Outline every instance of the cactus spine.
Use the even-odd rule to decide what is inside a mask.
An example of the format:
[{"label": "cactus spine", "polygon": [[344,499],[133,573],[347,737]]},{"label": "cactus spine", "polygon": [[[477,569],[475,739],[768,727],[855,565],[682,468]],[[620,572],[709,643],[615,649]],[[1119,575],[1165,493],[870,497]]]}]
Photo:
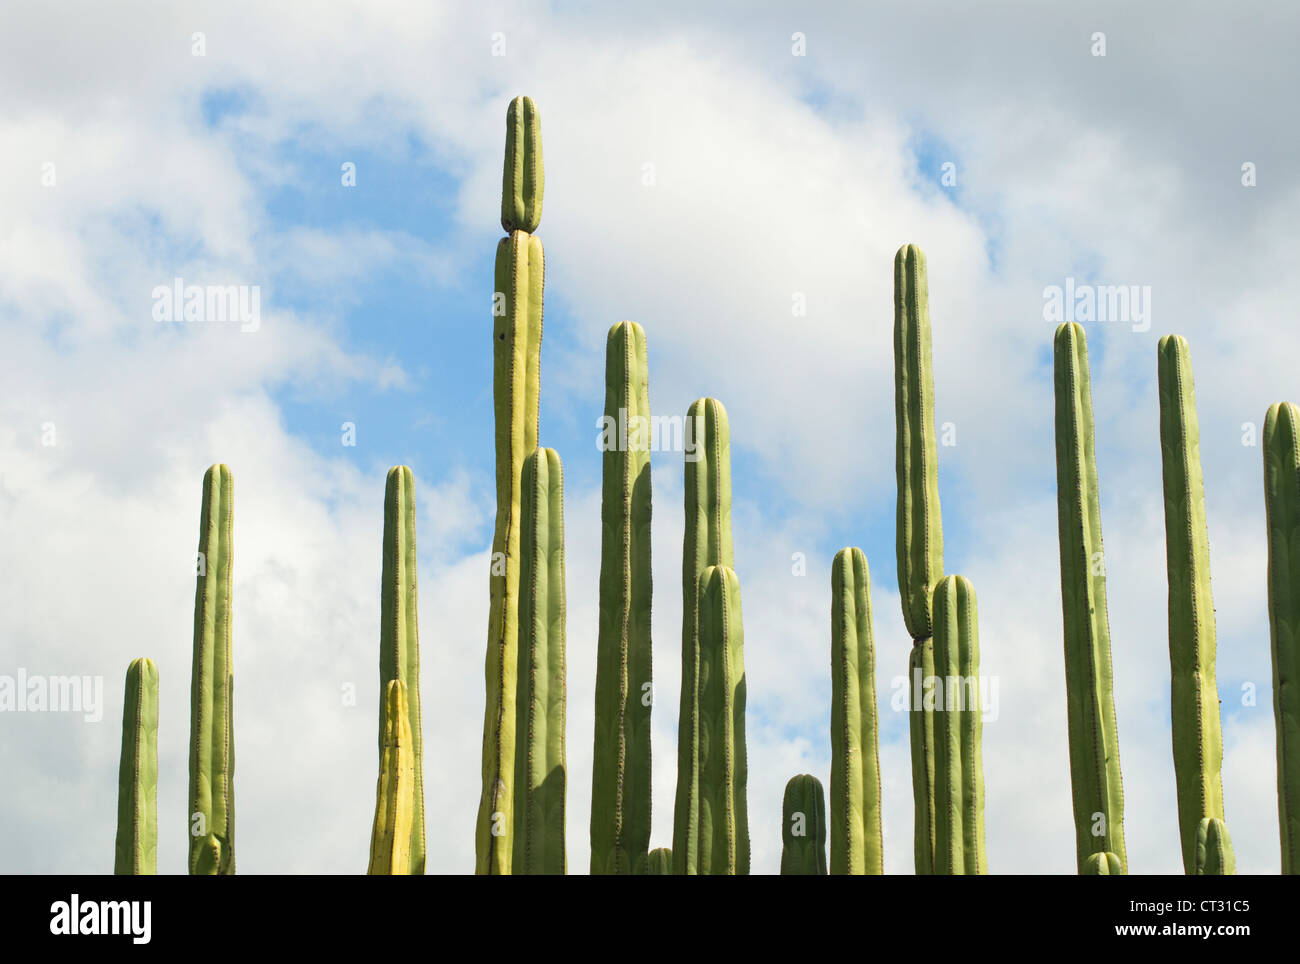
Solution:
[{"label": "cactus spine", "polygon": [[[831,796],[833,821],[830,834],[830,869],[833,874],[883,874],[883,836],[875,678],[875,663],[868,564],[859,548],[846,548],[836,554],[832,568],[832,613]],[[813,782],[820,802],[822,785],[811,777],[795,777],[786,789],[787,804],[795,781]],[[786,871],[783,857],[783,873],[826,873],[823,845],[821,870]]]},{"label": "cactus spine", "polygon": [[726,410],[718,399],[704,398],[696,400],[688,409],[686,431],[693,433],[696,459],[685,460],[685,526],[683,560],[683,596],[682,673],[678,733],[678,764],[674,811],[673,846],[674,872],[679,875],[698,873],[699,827],[699,763],[700,723],[699,688],[700,654],[698,617],[700,576],[710,564],[735,568],[731,529],[730,433]]},{"label": "cactus spine", "polygon": [[982,718],[979,697],[979,646],[977,604],[973,587],[963,576],[944,576],[934,591],[932,608],[935,675],[942,681],[944,702],[935,714],[935,773],[936,829],[935,872],[943,874],[987,874],[985,847],[984,792],[982,768]]},{"label": "cactus spine", "polygon": [[821,782],[814,776],[803,774],[791,778],[785,788],[783,806],[781,875],[827,875],[826,842],[826,821],[825,798]]},{"label": "cactus spine", "polygon": [[234,762],[232,706],[233,667],[231,648],[231,608],[233,533],[233,479],[227,466],[220,464],[211,466],[204,476],[196,592],[191,701],[191,729],[189,775],[188,864],[191,875],[235,874],[234,806],[233,779]]},{"label": "cactus spine", "polygon": [[909,658],[910,728],[915,815],[914,842],[916,873],[934,873],[935,829],[935,723],[933,710],[917,703],[922,681],[933,676],[931,593],[943,573],[943,543],[937,477],[937,447],[934,429],[934,398],[926,259],[919,247],[908,244],[896,253],[894,269],[894,343],[896,380],[897,568],[905,625],[914,644]]},{"label": "cactus spine", "polygon": [[749,873],[750,849],[747,819],[745,721],[746,687],[743,656],[743,631],[739,582],[733,570],[722,566],[708,566],[700,576],[698,609],[699,669],[697,705],[699,718],[698,837],[694,872],[706,875],[745,875]]},{"label": "cactus spine", "polygon": [[476,826],[476,873],[509,874],[512,855],[513,801],[518,643],[520,491],[523,460],[537,448],[540,350],[542,335],[544,256],[541,241],[532,235],[540,217],[544,181],[539,117],[531,98],[517,97],[508,108],[505,167],[502,226],[509,234],[499,242],[496,259],[493,336],[497,509],[490,570],[490,614],[485,673],[487,693],[484,724],[482,790]]},{"label": "cactus spine", "polygon": [[1058,513],[1071,775],[1078,865],[1082,874],[1089,856],[1100,851],[1114,854],[1120,873],[1127,873],[1123,826],[1123,793],[1112,686],[1112,671],[1097,473],[1094,450],[1094,427],[1086,340],[1081,325],[1066,322],[1057,329],[1054,345],[1055,424],[1058,491]]},{"label": "cactus spine", "polygon": [[119,779],[117,828],[114,873],[121,875],[156,875],[157,829],[157,791],[158,775],[157,742],[159,677],[156,665],[148,657],[131,661],[126,675]]},{"label": "cactus spine", "polygon": [[[388,472],[385,495],[381,605],[380,689],[381,707],[386,705],[394,680],[403,682],[402,704],[408,714],[409,746],[413,759],[412,810],[409,828],[410,836],[405,852],[409,854],[410,868],[404,873],[421,874],[425,873],[425,836],[422,770],[422,740],[417,588],[416,515],[413,475],[407,466],[396,466]],[[381,756],[393,732],[381,713],[379,743]]]},{"label": "cactus spine", "polygon": [[381,737],[380,762],[368,873],[372,875],[410,875],[416,865],[412,857],[418,776],[407,684],[402,679],[392,679],[387,684],[381,704]]},{"label": "cactus spine", "polygon": [[522,476],[520,643],[516,728],[523,741],[516,755],[515,800],[516,825],[513,843],[512,870],[514,874],[564,874],[566,870],[565,825],[566,782],[565,743],[565,640],[566,614],[562,464],[556,450],[540,447],[525,461]]},{"label": "cactus spine", "polygon": [[1277,774],[1282,874],[1300,874],[1300,571],[1295,567],[1300,551],[1300,413],[1294,404],[1284,402],[1271,406],[1267,412],[1263,436],[1264,481],[1268,538],[1268,590],[1276,738]]},{"label": "cactus spine", "polygon": [[1216,628],[1210,576],[1209,543],[1192,370],[1187,342],[1176,334],[1161,338],[1158,347],[1158,378],[1167,557],[1169,640],[1171,670],[1172,736],[1184,870],[1189,874],[1198,873],[1198,838],[1204,818],[1225,819],[1221,777],[1222,741],[1216,674]]},{"label": "cactus spine", "polygon": [[645,334],[639,325],[626,320],[611,327],[607,340],[605,417],[603,437],[601,570],[599,587],[600,609],[596,672],[590,872],[594,874],[644,874],[651,829],[651,695],[652,669],[651,622],[651,514],[650,415]]}]

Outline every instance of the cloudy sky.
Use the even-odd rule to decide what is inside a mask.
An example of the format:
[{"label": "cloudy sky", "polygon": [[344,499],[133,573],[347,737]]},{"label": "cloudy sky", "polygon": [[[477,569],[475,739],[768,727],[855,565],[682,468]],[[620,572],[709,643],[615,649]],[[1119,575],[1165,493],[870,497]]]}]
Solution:
[{"label": "cloudy sky", "polygon": [[[1068,10],[1035,3],[713,4],[474,3],[14,3],[0,16],[0,673],[103,676],[102,720],[69,713],[0,713],[0,870],[23,872],[111,872],[123,674],[130,658],[148,654],[161,668],[159,871],[183,872],[193,572],[201,478],[211,462],[229,463],[235,479],[235,665],[239,871],[357,873],[365,868],[374,796],[382,510],[385,470],[408,463],[418,481],[426,798],[430,869],[471,872],[478,788],[493,491],[490,308],[506,104],[521,92],[538,102],[545,148],[546,329],[540,436],[565,459],[569,618],[569,864],[587,869],[599,537],[600,416],[605,332],[626,317],[647,331],[653,410],[678,415],[699,395],[721,397],[732,418],[736,558],[745,610],[753,870],[777,871],[783,784],[800,771],[829,779],[829,560],[842,545],[861,545],[872,567],[888,872],[910,873],[912,821],[906,717],[889,706],[908,653],[894,569],[892,253],[910,241],[929,255],[937,413],[956,443],[939,449],[947,570],[968,575],[979,593],[983,671],[998,682],[997,718],[983,729],[990,872],[1074,873],[1055,501],[1051,352],[1043,289],[1067,284],[1136,286],[1150,292],[1149,322],[1089,322],[1129,860],[1133,872],[1181,872],[1172,762],[1155,343],[1169,331],[1188,337],[1196,370],[1218,624],[1226,812],[1242,872],[1279,871],[1260,448],[1252,434],[1271,402],[1294,397],[1300,207],[1292,45],[1300,14],[1274,5],[1093,3]],[[654,457],[655,846],[670,844],[680,650],[681,454]],[[187,284],[259,286],[260,326],[155,321],[153,291],[179,277]]]}]

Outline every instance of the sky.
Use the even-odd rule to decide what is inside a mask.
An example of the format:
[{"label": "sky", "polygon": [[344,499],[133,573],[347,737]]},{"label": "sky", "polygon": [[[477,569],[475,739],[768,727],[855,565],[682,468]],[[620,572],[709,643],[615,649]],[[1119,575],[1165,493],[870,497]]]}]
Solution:
[{"label": "sky", "polygon": [[[1145,319],[1087,321],[1130,871],[1181,873],[1172,758],[1156,343],[1170,331],[1187,337],[1195,369],[1217,620],[1226,815],[1241,873],[1280,870],[1259,433],[1268,404],[1296,397],[1295,263],[1300,255],[1300,138],[1291,117],[1299,13],[1282,5],[957,3],[425,3],[12,3],[0,10],[0,672],[102,678],[101,713],[0,711],[0,870],[111,873],[123,678],[130,659],[150,655],[161,671],[159,871],[183,873],[194,557],[203,471],[224,461],[235,476],[234,651],[238,870],[247,874],[364,871],[374,804],[382,509],[386,469],[409,464],[417,484],[426,828],[431,871],[471,873],[479,780],[493,487],[491,302],[506,106],[519,93],[536,99],[544,139],[546,288],[540,438],[565,460],[568,587],[568,856],[570,872],[587,871],[597,607],[604,341],[611,324],[631,318],[647,332],[652,411],[682,415],[697,396],[720,397],[731,416],[735,553],[744,606],[752,870],[778,871],[782,788],[798,772],[829,782],[830,559],[841,546],[861,546],[871,567],[887,873],[912,872],[912,804],[906,715],[891,706],[909,654],[895,576],[892,257],[902,243],[918,243],[928,255],[937,420],[951,442],[938,450],[946,571],[968,576],[979,596],[982,672],[997,684],[996,716],[983,727],[988,863],[991,873],[1074,873],[1058,555],[1048,288],[1124,284],[1144,293]],[[654,688],[653,847],[670,845],[681,641],[682,454],[653,455]],[[258,323],[158,321],[156,288],[188,285],[257,287]]]}]

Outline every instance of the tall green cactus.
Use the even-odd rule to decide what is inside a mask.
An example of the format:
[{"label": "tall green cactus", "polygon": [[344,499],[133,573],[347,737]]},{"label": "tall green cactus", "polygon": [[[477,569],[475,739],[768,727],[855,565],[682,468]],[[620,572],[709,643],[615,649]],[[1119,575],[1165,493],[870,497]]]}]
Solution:
[{"label": "tall green cactus", "polygon": [[926,259],[916,244],[900,247],[894,262],[894,323],[897,501],[897,571],[905,624],[913,643],[909,661],[910,724],[914,801],[914,845],[916,873],[933,873],[936,841],[934,728],[934,711],[915,704],[921,681],[933,675],[931,593],[943,574],[943,542],[937,478],[937,446],[934,428],[934,398]]},{"label": "tall green cactus", "polygon": [[541,447],[525,460],[522,476],[520,639],[516,730],[523,739],[516,754],[515,801],[516,826],[513,840],[512,873],[563,875],[566,871],[565,818],[567,772],[565,756],[565,648],[566,608],[562,465],[557,451]]},{"label": "tall green cactus", "polygon": [[803,774],[791,778],[786,785],[783,800],[781,875],[827,875],[826,842],[826,819],[825,798],[821,782],[814,776]]},{"label": "tall green cactus", "polygon": [[128,666],[125,685],[118,797],[118,813],[114,873],[120,875],[156,875],[157,831],[157,795],[158,773],[157,742],[159,677],[156,665],[149,658],[137,658]]},{"label": "tall green cactus", "polygon": [[739,582],[733,570],[722,566],[708,566],[700,576],[698,611],[699,669],[697,702],[699,715],[697,852],[688,863],[701,875],[747,875],[750,867],[750,847],[747,813],[747,766],[745,736],[746,686],[743,655],[743,630]]},{"label": "tall green cactus", "polygon": [[[404,684],[403,704],[408,714],[409,741],[413,760],[412,810],[409,843],[406,848],[410,861],[409,874],[424,874],[426,859],[424,801],[422,771],[422,738],[418,625],[418,592],[416,534],[416,511],[413,475],[407,466],[396,466],[388,472],[385,496],[381,601],[380,690],[381,706],[385,705],[391,682],[398,680]],[[379,740],[381,754],[390,733],[381,714]]]},{"label": "tall green cactus", "polygon": [[233,667],[231,647],[231,610],[233,531],[233,480],[228,466],[220,464],[211,466],[204,476],[196,592],[191,699],[191,725],[189,775],[189,873],[199,875],[235,874],[234,802],[233,783],[234,757],[232,709]]},{"label": "tall green cactus", "polygon": [[627,320],[611,327],[607,338],[605,423],[602,481],[602,535],[595,705],[590,873],[595,874],[644,874],[651,829],[651,748],[652,656],[651,633],[651,510],[650,415],[645,334],[639,325]]},{"label": "tall green cactus", "polygon": [[1055,423],[1058,491],[1058,513],[1070,756],[1078,867],[1081,874],[1090,855],[1100,852],[1114,853],[1121,873],[1128,873],[1123,828],[1123,792],[1112,686],[1112,666],[1106,598],[1098,481],[1094,448],[1094,428],[1086,339],[1081,325],[1066,322],[1057,329],[1054,344]]},{"label": "tall green cactus", "polygon": [[1264,482],[1268,537],[1268,596],[1276,737],[1277,777],[1282,873],[1300,874],[1300,561],[1300,412],[1293,403],[1282,402],[1268,408],[1263,435]]},{"label": "tall green cactus", "polygon": [[486,684],[481,796],[476,825],[476,872],[482,874],[510,874],[512,843],[518,637],[520,491],[523,460],[537,448],[539,412],[539,375],[543,309],[544,255],[540,240],[532,235],[540,217],[544,181],[539,117],[531,99],[519,96],[508,109],[502,225],[510,234],[498,243],[493,305],[494,385],[497,509],[490,570],[490,614],[485,672]]},{"label": "tall green cactus", "polygon": [[[832,874],[883,874],[883,847],[881,781],[879,764],[874,652],[869,573],[866,557],[859,548],[844,548],[835,556],[832,568],[831,662],[832,668],[831,741],[831,794],[830,869]],[[817,793],[820,798],[822,785],[817,784]]]},{"label": "tall green cactus", "polygon": [[697,862],[699,847],[699,768],[700,716],[699,697],[700,647],[698,635],[698,589],[703,571],[712,564],[734,569],[731,517],[730,435],[726,409],[718,399],[704,398],[695,400],[688,409],[686,431],[692,443],[685,460],[685,528],[683,558],[682,674],[678,731],[678,761],[672,848],[675,874],[682,875],[699,873]]},{"label": "tall green cactus", "polygon": [[418,766],[416,760],[407,685],[401,678],[388,681],[381,703],[381,731],[380,762],[368,873],[372,875],[410,875],[416,866],[411,853],[414,841],[414,826],[417,807]]},{"label": "tall green cactus", "polygon": [[985,847],[984,790],[982,766],[982,711],[979,698],[979,644],[977,605],[974,589],[965,577],[949,575],[941,579],[934,592],[932,608],[935,675],[943,682],[943,704],[936,707],[935,722],[936,874],[987,874]]},{"label": "tall green cactus", "polygon": [[[1221,771],[1223,751],[1216,674],[1216,628],[1210,576],[1209,545],[1193,378],[1188,345],[1179,335],[1161,337],[1158,347],[1158,374],[1168,582],[1169,647],[1171,668],[1172,736],[1184,870],[1188,874],[1197,873],[1198,835],[1204,818],[1225,819]],[[1224,867],[1231,861],[1218,861],[1215,866]]]}]

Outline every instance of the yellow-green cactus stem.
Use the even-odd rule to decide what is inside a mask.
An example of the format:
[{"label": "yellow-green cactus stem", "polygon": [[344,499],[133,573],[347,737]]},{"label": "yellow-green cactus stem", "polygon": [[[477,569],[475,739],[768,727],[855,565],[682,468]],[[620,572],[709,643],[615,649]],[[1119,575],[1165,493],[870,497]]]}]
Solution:
[{"label": "yellow-green cactus stem", "polygon": [[646,866],[646,875],[673,875],[673,869],[672,852],[670,848],[657,848],[648,852]]},{"label": "yellow-green cactus stem", "polygon": [[1078,867],[1081,874],[1090,855],[1101,852],[1115,854],[1122,874],[1127,872],[1123,825],[1124,802],[1112,684],[1112,669],[1098,481],[1094,445],[1094,425],[1086,341],[1082,326],[1067,322],[1058,328],[1054,340],[1055,427],[1058,491],[1058,513],[1070,759]]},{"label": "yellow-green cactus stem", "polygon": [[1198,834],[1205,818],[1225,819],[1221,771],[1223,749],[1216,675],[1216,626],[1211,586],[1209,544],[1192,368],[1187,342],[1178,335],[1161,337],[1158,347],[1158,378],[1167,560],[1172,739],[1184,873],[1197,873]]},{"label": "yellow-green cactus stem", "polygon": [[379,769],[368,873],[372,875],[410,875],[414,865],[411,854],[415,811],[416,770],[413,733],[411,728],[407,686],[400,678],[388,681],[381,705],[381,722],[382,732]]},{"label": "yellow-green cactus stem", "polygon": [[[405,689],[403,704],[407,709],[413,767],[412,811],[409,844],[406,850],[410,858],[409,874],[425,873],[425,832],[422,769],[422,734],[420,688],[420,660],[418,634],[418,589],[416,535],[416,510],[413,475],[407,466],[396,466],[388,472],[385,497],[381,599],[380,698],[383,706],[392,681],[401,680]],[[385,722],[381,715],[379,741],[381,754],[388,735]]]},{"label": "yellow-green cactus stem", "polygon": [[916,704],[918,669],[929,679],[932,656],[931,592],[943,574],[943,541],[937,475],[937,445],[934,427],[934,394],[926,260],[920,248],[912,244],[901,246],[894,261],[894,330],[897,498],[897,570],[904,621],[913,645],[909,660],[910,721],[914,802],[914,850],[917,874],[933,873],[935,838],[933,711]]},{"label": "yellow-green cactus stem", "polygon": [[831,660],[832,664],[830,873],[883,875],[883,836],[875,678],[875,662],[868,564],[859,548],[845,548],[835,555],[832,570]]},{"label": "yellow-green cactus stem", "polygon": [[935,874],[987,874],[982,759],[982,712],[979,695],[979,644],[977,603],[973,587],[963,576],[945,576],[935,588],[932,607],[935,675],[941,681],[943,701],[935,711],[935,779],[936,823]]},{"label": "yellow-green cactus stem", "polygon": [[131,661],[126,675],[119,774],[118,811],[114,873],[121,875],[156,875],[157,829],[157,792],[158,774],[157,741],[159,677],[156,665],[148,657]]},{"label": "yellow-green cactus stem", "polygon": [[693,444],[685,459],[685,525],[683,563],[682,673],[678,730],[678,762],[673,831],[674,872],[679,875],[700,873],[696,862],[699,851],[699,727],[698,682],[700,659],[698,632],[698,589],[701,575],[710,564],[734,568],[731,516],[730,437],[728,415],[720,400],[702,397],[691,404],[687,413],[686,431]]},{"label": "yellow-green cactus stem", "polygon": [[699,716],[699,779],[698,852],[692,862],[696,873],[704,875],[747,875],[750,867],[750,846],[747,817],[745,719],[746,689],[743,653],[743,631],[739,582],[733,570],[720,566],[708,566],[700,576],[698,609],[699,667],[697,704]]},{"label": "yellow-green cactus stem", "polygon": [[[476,873],[509,874],[513,850],[512,842],[518,638],[520,491],[523,460],[538,447],[539,377],[544,285],[544,255],[540,240],[521,228],[498,242],[493,305],[494,395],[497,505],[489,578],[490,612],[485,674],[486,687],[481,794],[476,826]],[[522,116],[518,107],[508,116],[506,168],[541,171],[542,164],[535,109],[531,112],[533,136],[519,137],[515,118]],[[536,181],[533,212],[540,216],[541,180]],[[522,225],[536,228],[536,217],[526,217]]]},{"label": "yellow-green cactus stem", "polygon": [[1125,871],[1117,855],[1110,852],[1093,852],[1082,863],[1078,872],[1082,875],[1123,875]]},{"label": "yellow-green cactus stem", "polygon": [[1277,776],[1282,868],[1283,874],[1300,874],[1300,564],[1296,563],[1300,556],[1300,413],[1294,404],[1282,402],[1268,408],[1263,435],[1265,497],[1268,537],[1268,592],[1276,736]]},{"label": "yellow-green cactus stem", "polygon": [[530,233],[536,231],[540,221],[544,189],[544,171],[539,117],[533,99],[519,95],[510,103],[507,113],[507,131],[505,157],[503,168],[502,210],[501,223],[507,234],[520,230]]},{"label": "yellow-green cactus stem", "polygon": [[556,450],[541,447],[525,460],[522,477],[523,500],[521,543],[520,648],[516,730],[521,740],[516,757],[513,874],[566,874],[565,814],[567,773],[565,755],[565,653],[566,607],[562,463]]},{"label": "yellow-green cactus stem", "polygon": [[826,853],[826,821],[825,798],[821,782],[814,776],[803,774],[791,778],[786,785],[783,799],[781,875],[826,875],[828,871]]},{"label": "yellow-green cactus stem", "polygon": [[1236,873],[1235,857],[1226,825],[1221,819],[1207,817],[1200,821],[1196,834],[1196,850],[1192,873],[1205,876],[1232,875]]},{"label": "yellow-green cactus stem", "polygon": [[651,830],[651,744],[652,678],[651,614],[651,513],[650,414],[645,333],[639,325],[627,320],[611,327],[607,338],[605,428],[602,434],[602,534],[595,702],[590,873],[595,874],[644,874]]},{"label": "yellow-green cactus stem", "polygon": [[231,627],[233,531],[233,480],[228,466],[215,464],[206,471],[203,486],[196,593],[192,676],[188,832],[189,873],[199,875],[235,874],[234,804],[233,781],[234,768]]}]

